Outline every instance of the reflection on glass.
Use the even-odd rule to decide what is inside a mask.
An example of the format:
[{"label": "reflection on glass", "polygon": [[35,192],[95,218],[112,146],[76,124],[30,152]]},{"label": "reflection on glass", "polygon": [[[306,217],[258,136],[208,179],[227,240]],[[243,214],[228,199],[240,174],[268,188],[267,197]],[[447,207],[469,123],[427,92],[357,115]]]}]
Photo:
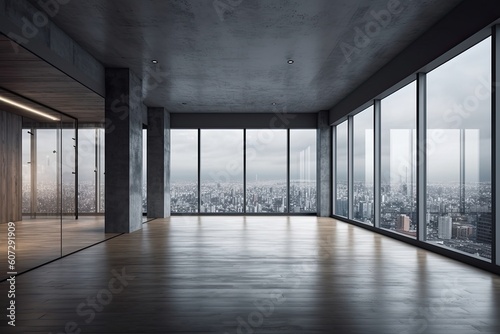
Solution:
[{"label": "reflection on glass", "polygon": [[65,123],[63,128],[61,131],[61,177],[62,185],[61,190],[62,202],[61,200],[62,208],[63,218],[69,217],[73,219],[75,215],[75,199],[76,193],[75,188],[76,182],[75,173],[76,175],[75,166],[76,142],[76,133],[73,123]]},{"label": "reflection on glass", "polygon": [[56,129],[37,129],[36,147],[37,161],[37,167],[36,180],[37,184],[36,191],[35,211],[37,215],[54,216],[59,216],[60,208],[60,181],[58,174],[60,167],[58,164],[58,159],[59,149],[58,142],[60,138],[60,132]]},{"label": "reflection on glass", "polygon": [[316,130],[290,130],[290,213],[313,213],[317,211],[316,206],[316,145],[317,141],[316,134]]},{"label": "reflection on glass", "polygon": [[34,134],[32,129],[23,129],[22,132],[22,213],[26,215],[30,215],[33,213],[32,202],[32,185],[31,187],[32,180],[31,145],[33,138]]},{"label": "reflection on glass", "polygon": [[348,150],[348,122],[344,120],[344,122],[336,126],[336,159],[334,160],[336,164],[336,174],[335,178],[336,182],[336,197],[335,214],[347,218],[348,216]]},{"label": "reflection on glass", "polygon": [[62,194],[62,134],[59,122],[43,123],[23,118],[22,143],[22,185],[23,217],[22,221],[16,222],[16,268],[18,273],[55,259],[61,256],[61,235],[62,209],[65,203]]},{"label": "reflection on glass", "polygon": [[105,190],[105,155],[104,157],[105,149],[105,130],[101,128],[96,130],[97,138],[97,174],[98,202],[97,213],[105,213],[105,202],[104,198]]},{"label": "reflection on glass", "polygon": [[413,82],[381,101],[381,211],[380,224],[381,228],[391,230],[416,239],[416,84]]},{"label": "reflection on glass", "polygon": [[171,130],[171,209],[172,213],[198,213],[198,130]]},{"label": "reflection on glass", "polygon": [[246,179],[247,185],[247,201],[246,205],[247,213],[283,213],[288,211],[287,204],[287,130],[278,130],[264,129],[262,130],[247,130],[246,143],[247,141],[246,153],[247,175]]},{"label": "reflection on glass", "polygon": [[353,131],[354,139],[353,149],[354,155],[353,176],[354,186],[354,198],[353,207],[354,219],[363,223],[373,225],[374,217],[374,156],[373,107],[370,107],[357,114],[353,117],[354,133]]},{"label": "reflection on glass", "polygon": [[426,236],[427,242],[444,246],[489,261],[491,257],[492,224],[491,217],[492,194],[491,183],[491,100],[490,94],[491,80],[491,37],[483,41],[429,73],[427,77],[428,96],[427,165],[427,195]]},{"label": "reflection on glass", "polygon": [[142,211],[143,213],[147,213],[147,130],[143,128],[142,135],[142,151],[143,149],[142,156],[142,161],[143,165],[142,174]]},{"label": "reflection on glass", "polygon": [[78,176],[79,181],[78,188],[78,195],[79,213],[95,213],[97,209],[96,196],[96,178],[97,174],[96,159],[96,129],[79,129],[78,146],[78,161],[79,165]]},{"label": "reflection on glass", "polygon": [[239,213],[243,211],[243,130],[201,130],[201,202],[200,213]]}]

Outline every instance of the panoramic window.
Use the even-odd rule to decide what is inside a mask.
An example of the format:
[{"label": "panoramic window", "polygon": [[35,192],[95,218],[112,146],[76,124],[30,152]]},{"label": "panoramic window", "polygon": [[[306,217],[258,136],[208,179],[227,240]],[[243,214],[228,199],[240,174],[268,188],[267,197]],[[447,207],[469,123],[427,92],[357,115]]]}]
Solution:
[{"label": "panoramic window", "polygon": [[172,213],[198,213],[198,130],[171,130],[171,209]]},{"label": "panoramic window", "polygon": [[[289,130],[267,129],[243,130],[185,130],[173,129],[171,133],[171,209],[173,214],[192,213],[207,213],[290,214],[316,213],[316,130]],[[198,170],[198,154],[200,154],[200,170]],[[198,188],[198,178],[201,184]]]},{"label": "panoramic window", "polygon": [[472,255],[481,259],[491,260],[492,226],[491,152],[491,39],[490,37],[427,74],[428,103],[427,126],[427,192],[426,241]]},{"label": "panoramic window", "polygon": [[374,136],[373,127],[374,121],[373,106],[370,107],[359,113],[353,117],[353,122],[354,130],[353,135],[354,139],[353,148],[354,159],[353,170],[353,178],[354,187],[353,192],[354,198],[353,207],[353,218],[358,221],[366,224],[373,225],[374,219]]},{"label": "panoramic window", "polygon": [[287,130],[276,130],[264,129],[262,130],[247,130],[246,133],[246,196],[246,213],[283,213],[288,212],[287,185]]},{"label": "panoramic window", "polygon": [[411,237],[416,239],[416,114],[416,84],[414,82],[394,93],[381,101],[381,195],[380,202],[381,208],[380,227]]},{"label": "panoramic window", "polygon": [[336,185],[335,189],[336,193],[335,214],[347,218],[348,216],[348,140],[348,121],[344,121],[344,122],[336,126],[336,136],[335,140],[336,144],[336,156],[334,160],[336,173],[335,177]]},{"label": "panoramic window", "polygon": [[316,148],[317,143],[316,130],[290,130],[290,213],[312,213],[316,212]]},{"label": "panoramic window", "polygon": [[201,167],[200,174],[201,180],[200,209],[200,213],[242,213],[244,208],[243,193],[243,130],[201,130],[200,134],[201,146]]}]

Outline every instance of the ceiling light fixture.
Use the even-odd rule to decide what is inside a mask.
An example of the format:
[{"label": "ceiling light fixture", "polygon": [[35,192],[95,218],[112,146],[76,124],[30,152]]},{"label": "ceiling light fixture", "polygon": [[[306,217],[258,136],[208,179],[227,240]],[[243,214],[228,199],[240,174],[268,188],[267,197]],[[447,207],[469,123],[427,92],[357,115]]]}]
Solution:
[{"label": "ceiling light fixture", "polygon": [[272,105],[275,106],[278,104],[275,102],[273,102]]},{"label": "ceiling light fixture", "polygon": [[292,59],[290,59],[286,62],[291,65],[292,64],[294,63],[294,60]]},{"label": "ceiling light fixture", "polygon": [[151,61],[153,64],[158,64],[158,60],[155,59]]},{"label": "ceiling light fixture", "polygon": [[30,112],[49,119],[54,121],[58,121],[61,120],[48,114],[37,110],[23,104],[18,103],[12,100],[0,96],[0,101],[1,101],[8,104]]}]

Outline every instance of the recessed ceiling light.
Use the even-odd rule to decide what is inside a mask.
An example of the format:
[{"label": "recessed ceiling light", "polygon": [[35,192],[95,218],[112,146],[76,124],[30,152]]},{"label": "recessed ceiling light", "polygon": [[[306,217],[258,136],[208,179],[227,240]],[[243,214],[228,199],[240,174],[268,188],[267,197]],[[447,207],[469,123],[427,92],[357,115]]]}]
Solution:
[{"label": "recessed ceiling light", "polygon": [[294,62],[294,60],[292,59],[290,59],[286,62],[289,64],[293,64]]},{"label": "recessed ceiling light", "polygon": [[15,102],[15,101],[0,96],[0,101],[4,102],[11,105],[30,112],[49,119],[55,121],[59,121],[59,119],[48,114],[37,110],[23,104]]},{"label": "recessed ceiling light", "polygon": [[278,104],[275,102],[273,102],[272,105],[275,106]]},{"label": "recessed ceiling light", "polygon": [[151,61],[153,64],[158,64],[158,60],[155,59]]}]

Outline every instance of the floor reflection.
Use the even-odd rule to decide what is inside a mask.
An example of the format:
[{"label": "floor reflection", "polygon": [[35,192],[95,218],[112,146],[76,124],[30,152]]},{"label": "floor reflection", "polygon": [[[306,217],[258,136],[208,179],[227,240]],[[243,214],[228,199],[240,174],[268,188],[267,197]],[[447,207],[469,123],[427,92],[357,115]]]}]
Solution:
[{"label": "floor reflection", "polygon": [[[27,219],[15,223],[16,231],[16,272],[20,273],[40,265],[76,251],[92,245],[117,235],[104,232],[104,217],[84,216],[77,220],[69,218],[47,219],[43,218],[33,219]],[[0,245],[7,245],[7,224],[0,224]],[[0,266],[0,280],[6,278],[7,268],[7,262],[2,259]],[[0,257],[7,260],[7,247],[0,247]]]},{"label": "floor reflection", "polygon": [[[421,333],[500,333],[500,277],[381,235],[333,219],[310,217],[211,217],[175,217],[155,220],[143,226],[142,230],[115,238],[18,277],[20,332],[31,332],[42,327],[47,332],[61,330],[69,319],[75,319],[83,332],[94,333],[278,333],[393,333],[398,334]],[[113,271],[125,271],[134,278],[122,293],[114,295],[112,300],[89,325],[75,314],[75,308],[84,300],[101,292],[113,277]]]}]

